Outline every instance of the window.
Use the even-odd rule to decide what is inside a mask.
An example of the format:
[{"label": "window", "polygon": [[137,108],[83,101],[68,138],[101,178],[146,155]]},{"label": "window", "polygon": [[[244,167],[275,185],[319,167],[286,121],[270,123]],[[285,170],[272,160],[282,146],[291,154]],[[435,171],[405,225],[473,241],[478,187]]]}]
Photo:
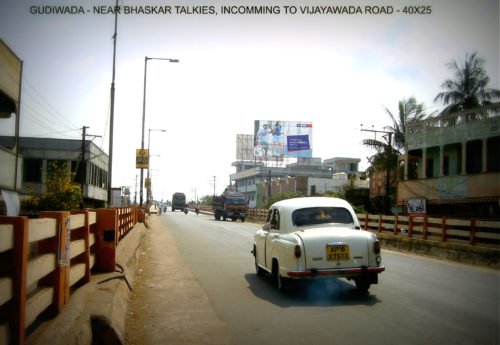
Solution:
[{"label": "window", "polygon": [[267,216],[266,221],[268,223],[271,225],[271,230],[279,230],[280,226],[279,221],[280,221],[279,210],[277,209],[270,209]]},{"label": "window", "polygon": [[299,209],[293,212],[292,217],[292,221],[295,226],[304,226],[309,225],[328,224],[334,223],[345,224],[353,224],[354,222],[351,213],[347,209],[340,207],[314,207],[310,208]]},{"label": "window", "polygon": [[500,136],[499,136],[487,139],[487,171],[490,172],[500,172]]},{"label": "window", "polygon": [[467,142],[466,147],[466,173],[471,174],[480,173],[482,169],[482,142],[479,140],[476,140]]},{"label": "window", "polygon": [[41,159],[33,159],[25,158],[23,164],[23,181],[26,182],[32,182],[41,183],[42,181],[42,172],[43,160]]}]

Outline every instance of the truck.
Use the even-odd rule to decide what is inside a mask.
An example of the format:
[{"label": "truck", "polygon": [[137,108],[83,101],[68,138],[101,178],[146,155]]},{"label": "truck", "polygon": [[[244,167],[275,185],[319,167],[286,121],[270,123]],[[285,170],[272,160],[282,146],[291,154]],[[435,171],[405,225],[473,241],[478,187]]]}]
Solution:
[{"label": "truck", "polygon": [[228,217],[233,221],[240,219],[243,223],[247,215],[247,202],[245,196],[241,193],[230,191],[225,191],[222,195],[214,197],[213,207],[212,207],[214,215],[215,220],[220,220],[221,218],[225,221]]},{"label": "truck", "polygon": [[176,209],[179,210],[183,211],[186,206],[186,198],[185,194],[180,192],[177,192],[173,194],[172,199],[172,203],[171,207],[173,212],[175,212]]}]

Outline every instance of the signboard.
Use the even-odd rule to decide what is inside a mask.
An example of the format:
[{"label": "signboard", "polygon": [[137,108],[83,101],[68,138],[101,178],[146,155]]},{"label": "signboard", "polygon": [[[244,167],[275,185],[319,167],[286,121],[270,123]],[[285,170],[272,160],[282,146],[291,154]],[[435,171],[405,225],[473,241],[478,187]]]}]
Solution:
[{"label": "signboard", "polygon": [[256,120],[254,126],[254,155],[264,160],[273,160],[279,157],[287,157],[291,158],[306,157],[312,157],[312,122],[302,121],[288,121],[266,120]]},{"label": "signboard", "polygon": [[409,198],[407,201],[408,214],[422,215],[426,214],[426,199],[424,198]]},{"label": "signboard", "polygon": [[147,149],[136,149],[136,167],[137,169],[141,169],[143,168],[148,169],[149,167],[149,150]]}]

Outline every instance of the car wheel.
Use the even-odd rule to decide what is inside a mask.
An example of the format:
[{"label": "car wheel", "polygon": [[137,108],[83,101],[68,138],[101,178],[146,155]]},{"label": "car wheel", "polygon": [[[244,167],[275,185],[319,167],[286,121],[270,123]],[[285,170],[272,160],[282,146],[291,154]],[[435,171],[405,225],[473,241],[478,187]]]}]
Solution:
[{"label": "car wheel", "polygon": [[280,273],[279,272],[279,264],[277,260],[273,260],[272,273],[272,279],[275,286],[279,291],[283,291],[286,290],[287,285],[286,283],[286,279],[281,277]]},{"label": "car wheel", "polygon": [[254,257],[254,261],[256,273],[259,276],[264,276],[265,274],[265,270],[260,267],[257,262],[257,255],[256,248],[255,245],[253,251]]},{"label": "car wheel", "polygon": [[241,219],[241,222],[245,222],[245,218],[243,216]]},{"label": "car wheel", "polygon": [[361,278],[356,278],[355,280],[355,284],[358,290],[362,291],[363,292],[367,292],[369,289],[371,285],[371,284],[367,278],[365,277]]}]

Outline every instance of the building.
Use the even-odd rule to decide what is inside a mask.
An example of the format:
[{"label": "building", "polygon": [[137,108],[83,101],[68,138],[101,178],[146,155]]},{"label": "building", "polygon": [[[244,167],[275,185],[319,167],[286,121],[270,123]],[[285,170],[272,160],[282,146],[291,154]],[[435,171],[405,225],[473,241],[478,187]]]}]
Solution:
[{"label": "building", "polygon": [[368,181],[359,180],[360,173],[357,168],[361,159],[353,158],[336,158],[328,159],[322,162],[320,158],[298,158],[296,162],[280,167],[265,166],[263,162],[237,161],[231,164],[236,167],[236,173],[231,174],[230,179],[236,190],[244,194],[248,198],[250,208],[262,208],[271,196],[287,192],[299,192],[303,195],[320,195],[326,192],[341,192],[345,186],[349,186],[353,180],[356,188],[368,188]]},{"label": "building", "polygon": [[14,144],[8,148],[0,146],[0,214],[5,214],[14,216],[19,214],[19,200],[17,192],[21,187],[21,161],[18,152],[17,138],[19,138],[20,110],[21,87],[23,63],[9,47],[0,39],[0,128],[8,130],[1,133],[12,135],[14,139]]},{"label": "building", "polygon": [[[410,212],[417,211],[439,216],[451,215],[460,217],[493,218],[500,219],[500,102],[489,106],[457,113],[442,115],[408,125],[406,136],[408,154],[401,159],[397,198],[398,205],[406,207],[410,206]],[[411,204],[415,202],[421,206],[418,211],[412,209]]]},{"label": "building", "polygon": [[[74,182],[80,184],[82,188],[85,207],[104,207],[107,201],[108,171],[108,155],[105,153],[90,140],[84,140],[41,138],[19,137],[19,154],[22,160],[21,184],[20,193],[26,195],[31,188],[37,195],[45,192],[45,178],[50,171],[52,163],[65,162],[74,175]],[[10,149],[14,146],[15,138],[3,136],[0,140],[0,146]]]}]

